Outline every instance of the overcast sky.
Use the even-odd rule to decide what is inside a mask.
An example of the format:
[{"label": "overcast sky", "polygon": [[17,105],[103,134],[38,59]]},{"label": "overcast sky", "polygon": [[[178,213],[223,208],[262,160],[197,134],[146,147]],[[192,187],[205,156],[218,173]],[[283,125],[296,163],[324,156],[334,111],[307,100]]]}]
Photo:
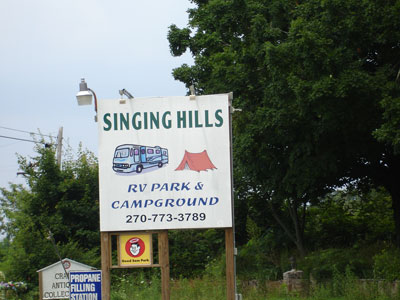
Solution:
[{"label": "overcast sky", "polygon": [[[136,97],[165,96],[177,96],[187,94],[183,84],[174,80],[171,74],[172,69],[184,63],[192,64],[192,58],[188,55],[178,58],[171,57],[167,39],[168,25],[175,24],[181,27],[186,26],[188,21],[187,9],[192,6],[189,0],[148,0],[144,1],[126,0],[35,0],[0,0],[0,7],[0,117],[0,135],[32,140],[30,135],[18,130],[56,136],[60,127],[64,128],[64,146],[70,145],[75,151],[80,143],[97,155],[97,128],[94,119],[94,106],[78,107],[75,96],[78,91],[80,79],[85,78],[89,87],[95,91],[99,99],[119,98],[119,90],[125,88]],[[26,156],[33,156],[33,143],[0,137],[0,187],[8,187],[8,182],[17,183],[25,182],[21,176],[17,176],[18,168],[16,153]]]}]

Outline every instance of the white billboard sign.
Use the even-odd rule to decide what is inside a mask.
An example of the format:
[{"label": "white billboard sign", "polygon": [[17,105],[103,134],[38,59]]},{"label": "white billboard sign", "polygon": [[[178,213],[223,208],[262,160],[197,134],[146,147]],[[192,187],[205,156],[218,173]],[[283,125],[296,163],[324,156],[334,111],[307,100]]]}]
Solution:
[{"label": "white billboard sign", "polygon": [[225,228],[232,227],[232,202],[230,124],[230,103],[228,93],[219,95],[197,96],[194,101],[187,97],[166,97],[123,100],[100,100],[98,106],[99,146],[100,216],[101,231],[120,231],[191,228]]}]

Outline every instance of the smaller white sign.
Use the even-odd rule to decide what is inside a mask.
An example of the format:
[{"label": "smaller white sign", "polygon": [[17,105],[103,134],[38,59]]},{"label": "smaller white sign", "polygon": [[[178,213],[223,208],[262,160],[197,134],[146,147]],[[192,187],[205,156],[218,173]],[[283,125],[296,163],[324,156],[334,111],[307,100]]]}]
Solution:
[{"label": "smaller white sign", "polygon": [[67,274],[71,271],[86,271],[96,269],[89,266],[75,261],[67,258],[62,260],[64,267],[58,262],[37,271],[39,274],[39,283],[41,286],[41,299],[69,299],[69,279]]}]

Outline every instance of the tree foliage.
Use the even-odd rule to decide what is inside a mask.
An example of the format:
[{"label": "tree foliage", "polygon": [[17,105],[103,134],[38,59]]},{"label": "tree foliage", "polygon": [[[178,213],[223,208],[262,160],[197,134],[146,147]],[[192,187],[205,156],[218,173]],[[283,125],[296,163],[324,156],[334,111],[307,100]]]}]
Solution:
[{"label": "tree foliage", "polygon": [[224,230],[207,229],[209,230],[176,230],[170,231],[169,236],[170,258],[171,276],[174,278],[184,277],[182,278],[192,278],[200,276],[208,264],[212,262],[216,257],[220,256],[223,251],[224,239]]},{"label": "tree foliage", "polygon": [[[305,241],[309,245],[307,255],[303,258],[299,256],[276,225],[268,226],[266,230],[262,230],[263,223],[248,222],[249,241],[240,247],[237,262],[237,269],[240,278],[267,280],[275,280],[281,278],[283,273],[291,269],[290,257],[296,257],[295,267],[305,272],[304,278],[311,276],[317,280],[325,280],[334,278],[335,273],[344,274],[347,268],[360,278],[374,278],[391,280],[399,273],[395,271],[396,260],[393,255],[397,253],[390,242],[394,232],[394,224],[391,212],[391,198],[384,189],[370,191],[360,196],[356,191],[336,191],[321,198],[319,202],[307,208],[308,220],[305,230]],[[395,265],[390,265],[391,261]]]},{"label": "tree foliage", "polygon": [[1,268],[14,280],[28,280],[33,283],[38,281],[36,271],[58,261],[55,250],[49,238],[49,230],[53,234],[62,258],[67,257],[89,264],[98,264],[99,240],[98,201],[98,186],[97,163],[92,154],[80,151],[77,159],[64,161],[62,168],[56,163],[54,149],[37,146],[37,156],[30,159],[19,157],[19,164],[26,177],[27,185],[19,185],[11,184],[8,189],[2,187],[0,200],[1,210],[5,221],[1,231],[7,235],[9,253],[2,258]]},{"label": "tree foliage", "polygon": [[189,11],[189,27],[180,29],[172,24],[168,35],[172,55],[179,55],[189,49],[195,60],[194,66],[183,65],[173,71],[174,77],[188,85],[194,84],[199,93],[217,93],[234,91],[234,106],[244,110],[233,117],[235,162],[243,171],[241,176],[234,181],[252,182],[248,190],[262,200],[278,220],[288,213],[292,226],[285,229],[301,252],[305,227],[303,210],[306,206],[314,203],[328,192],[343,186],[354,186],[358,188],[385,187],[391,196],[397,243],[400,247],[400,187],[397,183],[400,174],[399,133],[399,115],[400,89],[398,77],[400,66],[400,1],[348,0],[261,1],[257,0],[211,0],[207,1],[193,1],[197,6]]},{"label": "tree foliage", "polygon": [[389,241],[393,240],[394,230],[394,224],[392,215],[390,196],[384,189],[379,190],[374,190],[360,196],[357,191],[346,192],[342,191],[337,191],[324,197],[317,205],[308,209],[309,219],[306,229],[306,233],[309,244],[312,245],[309,250],[315,250],[329,248],[333,246],[340,248],[360,248],[366,245],[371,245],[385,241]]}]

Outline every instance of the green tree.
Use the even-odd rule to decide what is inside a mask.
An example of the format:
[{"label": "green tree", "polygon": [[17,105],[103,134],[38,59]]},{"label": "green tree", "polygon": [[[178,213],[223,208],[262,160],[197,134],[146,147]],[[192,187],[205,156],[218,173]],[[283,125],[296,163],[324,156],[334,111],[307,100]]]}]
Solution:
[{"label": "green tree", "polygon": [[337,191],[325,196],[318,204],[308,209],[309,219],[306,230],[308,239],[313,246],[310,250],[333,248],[363,247],[367,245],[373,245],[382,243],[393,239],[394,227],[393,218],[391,212],[391,198],[385,190],[381,189],[379,190],[373,190],[368,193],[360,195],[357,191]]},{"label": "green tree", "polygon": [[37,156],[29,160],[23,157],[19,157],[19,164],[26,177],[27,186],[11,184],[8,189],[2,187],[0,201],[1,211],[5,221],[2,226],[2,232],[6,234],[9,240],[8,253],[1,258],[1,267],[12,280],[22,280],[35,283],[37,279],[36,271],[59,260],[49,238],[49,230],[53,234],[62,255],[89,264],[98,264],[99,240],[98,194],[98,181],[97,162],[91,153],[80,151],[77,159],[66,160],[61,168],[56,164],[54,149],[37,146]]},{"label": "green tree", "polygon": [[206,267],[210,263],[223,253],[224,247],[224,230],[207,229],[209,230],[173,230],[169,232],[170,261],[171,269],[171,277],[176,278],[182,277],[185,278],[192,278],[200,276]]},{"label": "green tree", "polygon": [[199,93],[216,93],[233,91],[235,96],[234,105],[244,110],[233,117],[235,162],[246,171],[246,176],[255,188],[251,188],[277,216],[286,209],[291,217],[293,227],[284,229],[290,233],[300,252],[304,251],[304,209],[329,191],[348,185],[366,188],[384,186],[391,196],[396,232],[396,242],[400,247],[400,187],[397,183],[400,173],[400,158],[398,150],[398,131],[400,88],[397,78],[400,64],[400,1],[350,0],[308,0],[300,1],[270,0],[199,0],[194,2],[197,6],[189,11],[189,27],[181,29],[172,24],[168,36],[172,55],[179,56],[189,48],[196,62],[193,66],[183,65],[173,71],[174,77],[188,85],[194,84]]}]

